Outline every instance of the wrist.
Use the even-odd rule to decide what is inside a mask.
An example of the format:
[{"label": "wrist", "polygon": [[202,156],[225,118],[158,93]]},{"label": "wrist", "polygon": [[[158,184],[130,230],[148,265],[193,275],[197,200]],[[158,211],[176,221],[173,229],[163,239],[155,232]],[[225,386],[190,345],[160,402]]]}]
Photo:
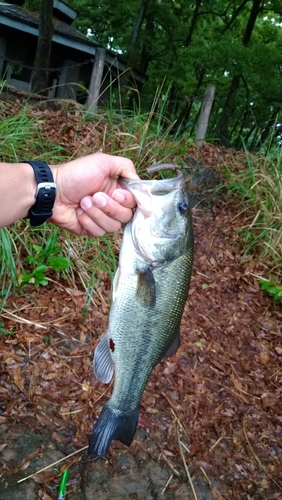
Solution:
[{"label": "wrist", "polygon": [[56,165],[49,165],[49,167],[52,173],[54,181],[57,187],[56,192],[56,196],[54,202],[53,209],[53,213],[56,208],[58,204],[60,197],[60,182],[58,172],[58,166]]},{"label": "wrist", "polygon": [[21,218],[27,217],[29,209],[34,205],[36,199],[37,187],[36,179],[32,168],[29,164],[25,163],[19,163],[17,164],[11,164],[13,169],[17,170],[18,174],[21,179],[23,190],[23,195],[22,199],[23,201],[23,205],[21,208],[22,214]]},{"label": "wrist", "polygon": [[23,186],[25,190],[25,195],[26,215],[28,214],[28,210],[32,207],[36,199],[37,185],[33,170],[29,164],[25,163],[20,163],[18,164],[13,164],[15,168],[21,169],[20,170],[21,174],[21,178],[25,181],[23,181]]}]

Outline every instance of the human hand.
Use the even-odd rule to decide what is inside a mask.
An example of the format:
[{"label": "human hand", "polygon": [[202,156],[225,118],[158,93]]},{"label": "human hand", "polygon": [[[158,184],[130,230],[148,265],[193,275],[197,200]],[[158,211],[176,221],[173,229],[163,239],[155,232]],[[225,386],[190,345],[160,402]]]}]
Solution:
[{"label": "human hand", "polygon": [[136,205],[135,201],[131,194],[118,183],[118,177],[121,176],[133,179],[139,179],[131,161],[126,158],[99,153],[95,153],[57,166],[50,166],[57,186],[57,193],[52,216],[49,220],[58,226],[78,235],[86,234],[90,236],[100,236],[107,232],[119,231],[122,222],[128,222],[132,216],[132,210]]}]

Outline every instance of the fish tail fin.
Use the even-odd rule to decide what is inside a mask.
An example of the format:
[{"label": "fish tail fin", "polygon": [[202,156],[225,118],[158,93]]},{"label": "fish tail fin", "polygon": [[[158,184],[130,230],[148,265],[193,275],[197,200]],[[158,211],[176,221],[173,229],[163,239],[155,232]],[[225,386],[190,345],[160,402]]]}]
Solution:
[{"label": "fish tail fin", "polygon": [[112,440],[118,440],[129,447],[136,431],[139,415],[139,407],[128,414],[110,406],[106,403],[94,427],[90,440],[88,451],[88,455],[99,457],[105,457],[109,448],[110,444]]}]

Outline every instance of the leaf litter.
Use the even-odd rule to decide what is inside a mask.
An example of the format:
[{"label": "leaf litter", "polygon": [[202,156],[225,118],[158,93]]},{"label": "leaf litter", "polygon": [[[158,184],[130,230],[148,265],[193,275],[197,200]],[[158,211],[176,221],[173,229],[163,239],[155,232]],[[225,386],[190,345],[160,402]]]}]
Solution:
[{"label": "leaf litter", "polygon": [[[67,490],[68,498],[111,498],[173,498],[273,500],[282,497],[282,426],[281,307],[260,290],[256,277],[268,273],[267,263],[258,261],[255,255],[241,256],[238,230],[246,224],[247,213],[239,211],[235,197],[218,203],[208,208],[194,208],[195,260],[190,290],[181,325],[182,340],[178,353],[157,365],[148,383],[142,399],[138,433],[129,449],[117,442],[113,444],[107,461],[87,462],[86,448],[93,424],[110,394],[111,386],[105,386],[94,378],[92,364],[94,348],[106,328],[110,299],[110,278],[105,274],[103,283],[85,315],[84,304],[86,291],[79,279],[70,283],[51,274],[52,278],[44,289],[26,285],[21,296],[10,296],[1,317],[6,331],[14,331],[13,335],[1,336],[0,432],[1,462],[2,466],[0,491],[7,492],[16,482],[32,476],[28,481],[17,484],[17,491],[30,480],[34,484],[30,498],[56,498],[61,472],[71,466]],[[102,119],[97,123],[78,126],[74,115],[67,125],[64,113],[32,111],[43,118],[43,128],[51,140],[60,138],[66,148],[76,154],[86,154],[96,141],[106,140],[105,125]],[[220,155],[236,170],[243,161],[243,154],[234,155],[218,146],[205,145],[203,153],[206,165],[217,165]],[[117,254],[122,234],[114,236]],[[30,442],[19,450],[16,443],[26,440]]]}]

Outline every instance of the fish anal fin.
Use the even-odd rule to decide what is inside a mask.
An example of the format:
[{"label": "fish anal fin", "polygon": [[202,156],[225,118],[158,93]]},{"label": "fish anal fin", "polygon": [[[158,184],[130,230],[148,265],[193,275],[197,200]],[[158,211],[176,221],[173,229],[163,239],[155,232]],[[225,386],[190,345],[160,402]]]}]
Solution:
[{"label": "fish anal fin", "polygon": [[94,373],[97,379],[98,379],[104,383],[109,383],[113,377],[114,371],[114,364],[111,356],[107,333],[105,333],[100,340],[95,350],[94,355],[93,363],[94,369]]},{"label": "fish anal fin", "polygon": [[144,270],[138,270],[137,268],[138,281],[136,294],[137,296],[137,300],[141,303],[146,307],[154,307],[156,300],[156,286],[155,281],[152,270],[151,270],[150,266]]},{"label": "fish anal fin", "polygon": [[171,343],[167,351],[164,356],[164,358],[171,356],[176,353],[180,345],[180,328],[178,328],[174,337],[173,338]]}]

